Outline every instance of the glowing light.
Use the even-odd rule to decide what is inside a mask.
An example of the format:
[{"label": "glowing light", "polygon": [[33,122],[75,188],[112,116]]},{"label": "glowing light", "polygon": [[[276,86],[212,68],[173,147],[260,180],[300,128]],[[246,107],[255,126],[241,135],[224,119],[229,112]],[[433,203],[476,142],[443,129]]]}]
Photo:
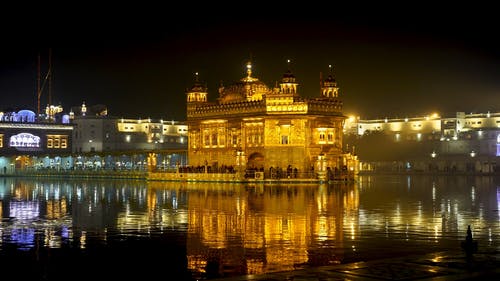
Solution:
[{"label": "glowing light", "polygon": [[431,157],[434,158],[438,155],[436,153],[434,150],[431,154]]},{"label": "glowing light", "polygon": [[471,151],[470,154],[471,157],[475,157],[476,155],[475,151]]},{"label": "glowing light", "polygon": [[10,144],[9,142],[10,147],[39,147],[40,145],[40,137],[37,136],[29,133],[19,133],[21,134],[14,135],[10,137]]}]

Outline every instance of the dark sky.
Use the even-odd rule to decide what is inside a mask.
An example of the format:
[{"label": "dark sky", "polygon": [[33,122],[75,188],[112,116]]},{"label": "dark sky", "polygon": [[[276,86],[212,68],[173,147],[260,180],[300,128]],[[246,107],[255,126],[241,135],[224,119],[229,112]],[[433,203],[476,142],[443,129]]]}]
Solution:
[{"label": "dark sky", "polygon": [[[474,112],[500,112],[500,59],[499,24],[493,7],[446,9],[417,8],[409,6],[396,11],[368,8],[363,11],[316,7],[319,11],[301,17],[276,10],[266,11],[262,8],[242,13],[217,11],[193,12],[188,7],[150,12],[131,13],[132,7],[125,13],[90,13],[92,8],[45,18],[37,15],[28,20],[14,16],[2,20],[0,64],[0,109],[36,109],[36,89],[37,55],[41,54],[43,75],[47,67],[48,49],[52,48],[52,99],[54,104],[61,104],[66,110],[85,101],[87,105],[106,104],[110,115],[129,118],[156,118],[185,120],[185,88],[192,86],[195,71],[200,73],[200,79],[207,83],[210,101],[217,98],[220,81],[227,85],[245,76],[245,64],[251,55],[254,75],[271,87],[279,80],[287,69],[286,59],[292,60],[291,68],[298,80],[300,94],[305,97],[319,96],[319,72],[327,73],[329,63],[333,66],[344,104],[344,114],[358,114],[364,119],[390,117],[420,116],[436,111],[444,115],[452,115],[457,111]],[[43,92],[42,108],[46,105],[49,93]]]}]

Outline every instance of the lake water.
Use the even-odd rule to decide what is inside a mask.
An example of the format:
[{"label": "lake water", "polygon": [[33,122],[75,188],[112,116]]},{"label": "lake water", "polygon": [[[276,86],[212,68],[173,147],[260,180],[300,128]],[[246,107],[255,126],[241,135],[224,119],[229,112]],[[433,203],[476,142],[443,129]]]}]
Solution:
[{"label": "lake water", "polygon": [[297,269],[309,266],[317,266],[447,250],[460,250],[460,242],[465,238],[467,226],[471,226],[474,239],[479,240],[479,251],[498,251],[500,247],[500,193],[499,180],[493,177],[435,176],[399,176],[361,176],[356,183],[347,183],[326,185],[256,185],[106,180],[60,180],[16,178],[0,178],[0,263],[3,276],[31,280],[70,280],[76,278],[95,280],[109,279],[154,278],[164,280],[196,280]]}]

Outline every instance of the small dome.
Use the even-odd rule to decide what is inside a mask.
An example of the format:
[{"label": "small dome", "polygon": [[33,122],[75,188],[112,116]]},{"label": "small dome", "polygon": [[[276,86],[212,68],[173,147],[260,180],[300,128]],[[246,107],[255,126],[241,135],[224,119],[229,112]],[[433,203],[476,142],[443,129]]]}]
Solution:
[{"label": "small dome", "polygon": [[187,89],[187,93],[202,92],[207,92],[207,87],[204,85],[199,81],[199,75],[197,71],[195,74],[195,80],[193,85],[191,88]]},{"label": "small dome", "polygon": [[292,70],[289,70],[283,74],[282,82],[285,83],[295,83],[296,79],[294,75],[291,71]]},{"label": "small dome", "polygon": [[189,90],[188,88],[188,92],[205,92],[207,91],[206,87],[202,84],[198,82],[196,82]]},{"label": "small dome", "polygon": [[221,96],[218,100],[222,103],[227,103],[240,101],[245,100],[245,96],[244,96],[240,93],[237,91],[227,91],[226,93],[225,89],[223,92],[222,90]]},{"label": "small dome", "polygon": [[330,74],[326,80],[324,82],[324,86],[327,87],[336,87],[337,84],[335,78]]}]

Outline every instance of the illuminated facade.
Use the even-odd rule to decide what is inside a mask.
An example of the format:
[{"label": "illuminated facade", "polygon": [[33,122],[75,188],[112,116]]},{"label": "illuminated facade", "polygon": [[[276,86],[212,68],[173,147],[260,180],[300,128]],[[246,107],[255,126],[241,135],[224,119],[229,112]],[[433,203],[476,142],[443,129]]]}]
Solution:
[{"label": "illuminated facade", "polygon": [[145,170],[148,165],[152,169],[160,169],[164,170],[173,169],[180,165],[185,165],[187,161],[187,125],[176,121],[169,121],[146,119],[126,119],[107,116],[107,108],[103,105],[86,106],[84,102],[81,106],[72,108],[69,114],[61,114],[61,109],[55,110],[49,119],[43,116],[37,118],[34,112],[27,110],[22,110],[18,112],[0,112],[0,173],[5,174],[11,174],[22,171],[26,172],[49,169],[54,171],[80,169],[90,169],[94,170],[108,169]]},{"label": "illuminated facade", "polygon": [[[344,131],[347,143],[357,146],[361,162],[366,162],[367,155],[371,162],[378,162],[383,161],[392,162],[390,169],[404,170],[435,171],[472,172],[487,173],[500,172],[497,158],[500,154],[500,113],[473,113],[457,112],[456,116],[448,117],[441,117],[437,114],[411,118],[406,118],[363,120],[358,117],[350,117],[346,120]],[[368,156],[374,149],[370,144],[362,145],[364,138],[373,138],[376,134],[385,136],[390,147],[384,150],[382,145],[375,148],[382,153],[377,156]],[[397,167],[393,167],[395,162]]]},{"label": "illuminated facade", "polygon": [[293,73],[289,69],[283,76],[279,84],[271,88],[252,75],[252,64],[247,63],[247,75],[236,83],[228,86],[221,86],[218,91],[220,95],[215,102],[208,101],[208,90],[196,77],[195,85],[187,91],[187,124],[189,128],[189,141],[188,154],[189,164],[195,166],[208,165],[212,167],[231,166],[239,169],[248,168],[267,171],[272,167],[286,168],[290,166],[297,169],[301,173],[320,168],[318,162],[320,155],[324,160],[323,165],[333,168],[346,168],[348,155],[344,153],[342,148],[343,126],[346,117],[342,114],[342,102],[339,96],[339,89],[332,73],[321,83],[320,96],[308,99],[300,96],[299,85]]},{"label": "illuminated facade", "polygon": [[64,122],[68,119],[63,117],[60,122],[41,122],[37,121],[35,112],[27,110],[23,110],[16,112],[0,113],[0,168],[3,169],[2,173],[10,173],[15,168],[22,168],[34,165],[32,157],[40,156],[69,155],[71,152],[73,125]]},{"label": "illuminated facade", "polygon": [[86,162],[98,163],[98,167],[110,168],[145,169],[146,165],[151,167],[151,169],[160,168],[164,170],[185,164],[187,151],[187,125],[177,121],[170,121],[146,119],[129,119],[110,117],[105,114],[91,114],[84,104],[81,110],[76,110],[72,115],[72,122],[75,126],[73,137],[73,153],[85,158],[77,161],[77,165],[86,166]]}]

